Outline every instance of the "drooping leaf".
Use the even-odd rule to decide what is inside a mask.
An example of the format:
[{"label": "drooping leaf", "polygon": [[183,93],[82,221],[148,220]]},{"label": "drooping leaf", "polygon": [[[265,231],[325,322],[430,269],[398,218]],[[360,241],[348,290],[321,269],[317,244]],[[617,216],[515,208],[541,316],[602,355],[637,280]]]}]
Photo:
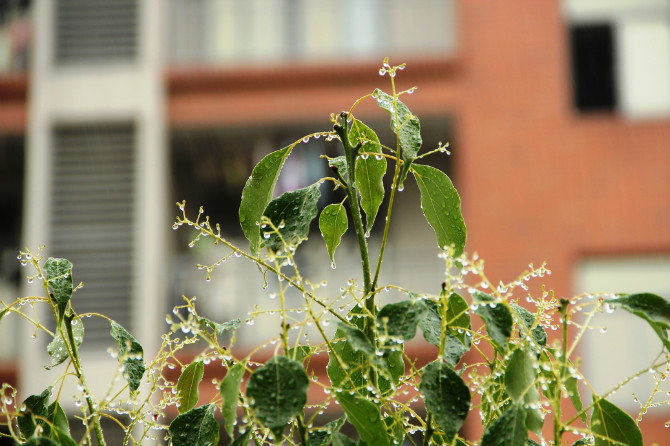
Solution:
[{"label": "drooping leaf", "polygon": [[330,204],[323,209],[319,218],[319,227],[327,248],[332,264],[335,265],[334,254],[341,241],[341,238],[348,229],[348,220],[345,207],[341,204]]},{"label": "drooping leaf", "polygon": [[196,406],[199,398],[199,391],[198,387],[204,375],[204,365],[202,361],[194,361],[183,370],[177,382],[177,405],[179,413],[182,414],[191,410]]},{"label": "drooping leaf", "polygon": [[421,194],[421,206],[426,219],[436,234],[438,247],[442,249],[449,246],[454,245],[454,256],[462,255],[466,241],[466,227],[461,212],[460,198],[449,177],[440,170],[426,165],[414,164],[412,170]]},{"label": "drooping leaf", "polygon": [[287,424],[291,422],[296,415],[302,411],[307,400],[307,391],[309,380],[301,364],[284,356],[274,356],[266,364],[253,372],[250,377],[247,387],[247,395],[250,399],[250,403],[260,421],[272,430],[276,439],[280,439],[283,431]]},{"label": "drooping leaf", "polygon": [[425,340],[439,348],[441,339],[442,322],[442,318],[438,303],[431,300],[426,300],[424,303],[426,309],[418,323],[418,325],[421,329]]},{"label": "drooping leaf", "polygon": [[[47,419],[48,423],[45,428],[44,434],[59,437],[65,434],[69,435],[70,430],[67,416],[57,400],[55,401],[47,407]],[[60,432],[51,433],[51,426]]]},{"label": "drooping leaf", "polygon": [[[444,358],[451,367],[455,367],[470,347],[470,337],[466,334],[470,328],[470,322],[469,307],[467,303],[460,295],[453,293],[448,297],[446,302],[447,330],[444,351]],[[441,339],[442,318],[438,303],[431,300],[426,300],[425,303],[427,310],[424,314],[419,324],[423,332],[424,338],[430,343],[439,348]]]},{"label": "drooping leaf", "polygon": [[383,178],[387,167],[386,159],[381,156],[375,156],[374,153],[382,153],[381,145],[375,132],[360,121],[354,118],[351,127],[349,138],[352,146],[354,146],[360,141],[362,145],[358,153],[365,153],[365,155],[359,156],[355,162],[355,173],[356,185],[361,198],[361,207],[364,211],[366,215],[366,231],[370,231],[374,223],[379,208],[384,198],[385,190],[383,182]]},{"label": "drooping leaf", "polygon": [[[329,361],[327,367],[327,373],[333,387],[338,387],[348,389],[360,389],[365,388],[366,372],[368,365],[367,355],[353,348],[349,341],[340,341],[333,344],[333,351],[329,351]],[[334,339],[346,338],[345,333],[339,329],[335,331]],[[337,358],[342,362],[346,370],[343,370]]]},{"label": "drooping leaf", "polygon": [[17,422],[20,433],[26,438],[32,437],[38,424],[44,429],[46,425],[44,419],[48,417],[48,402],[51,394],[52,386],[48,386],[40,395],[32,395],[26,398],[20,406]]},{"label": "drooping leaf", "polygon": [[252,433],[253,433],[253,429],[249,428],[251,429],[248,429],[231,443],[230,446],[249,446]]},{"label": "drooping leaf", "polygon": [[405,300],[400,302],[388,304],[381,308],[377,314],[377,324],[378,332],[394,338],[399,338],[405,341],[413,339],[416,333],[416,329],[419,323],[423,318],[427,308],[423,301],[414,299],[415,300]]},{"label": "drooping leaf", "polygon": [[670,339],[668,336],[668,330],[670,330],[670,302],[660,296],[649,293],[640,293],[621,296],[611,299],[604,300],[607,304],[619,307],[647,321],[667,349],[670,350]]},{"label": "drooping leaf", "polygon": [[143,359],[143,348],[128,331],[116,322],[111,321],[111,329],[110,334],[116,342],[118,353],[118,358],[119,362],[123,368],[123,375],[129,385],[132,394],[138,389],[145,371],[145,367]]},{"label": "drooping leaf", "polygon": [[423,372],[419,389],[424,398],[426,408],[432,415],[435,422],[444,432],[450,438],[454,436],[462,426],[469,412],[471,399],[468,387],[459,375],[448,365],[438,360],[426,365]]},{"label": "drooping leaf", "polygon": [[547,334],[541,324],[535,324],[536,315],[532,313],[526,309],[520,306],[515,304],[511,304],[514,311],[520,316],[523,321],[526,328],[531,329],[531,335],[536,344],[542,349],[546,346]]},{"label": "drooping leaf", "polygon": [[238,318],[222,323],[217,323],[206,318],[202,317],[199,320],[200,325],[215,331],[220,336],[224,331],[229,330],[237,330],[241,324],[241,320]]},{"label": "drooping leaf", "polygon": [[[276,233],[269,231],[263,234],[262,246],[266,246],[275,252],[284,247],[284,243],[296,245],[308,237],[310,224],[318,212],[317,203],[320,196],[320,183],[316,183],[308,187],[284,193],[270,202],[265,211],[264,215],[271,220],[275,227],[278,227],[281,238]],[[284,227],[280,226],[283,221]]]},{"label": "drooping leaf", "polygon": [[331,168],[336,168],[345,179],[347,175],[347,166],[346,157],[344,155],[332,158],[328,158],[328,163]]},{"label": "drooping leaf", "polygon": [[214,413],[216,408],[215,404],[211,404],[195,408],[185,413],[178,415],[171,423],[168,431],[172,441],[172,446],[217,446],[219,441],[219,425],[215,418]]},{"label": "drooping leaf", "polygon": [[336,398],[346,413],[347,418],[356,429],[362,441],[367,445],[386,446],[390,446],[390,439],[386,429],[386,425],[382,418],[379,406],[357,394],[351,394],[345,391],[337,393]]},{"label": "drooping leaf", "polygon": [[522,445],[526,444],[528,437],[527,429],[525,424],[526,416],[526,411],[522,404],[514,404],[491,424],[482,437],[481,446],[501,446]]},{"label": "drooping leaf", "polygon": [[[511,335],[513,327],[513,318],[509,310],[504,305],[493,302],[489,302],[482,300],[473,313],[478,315],[484,322],[493,345],[496,348],[503,354],[506,350],[507,341]],[[473,296],[474,299],[486,297],[491,297],[482,293],[475,293]]]},{"label": "drooping leaf", "polygon": [[[564,380],[564,384],[567,391],[570,399],[577,412],[581,412],[583,407],[583,406],[579,391],[579,380],[574,376],[569,376]],[[586,414],[582,413],[580,417],[586,424]]]},{"label": "drooping leaf", "polygon": [[339,431],[346,421],[346,415],[325,425],[323,428],[312,431],[308,437],[307,446],[323,446],[348,445],[355,446],[355,442],[342,434]]},{"label": "drooping leaf", "polygon": [[232,437],[234,425],[236,420],[238,403],[241,385],[245,370],[242,363],[237,363],[229,369],[227,373],[220,385],[219,391],[223,401],[221,411],[225,421],[224,426],[228,435]]},{"label": "drooping leaf", "polygon": [[52,292],[53,296],[58,312],[58,322],[60,323],[63,319],[69,302],[72,296],[73,292],[72,264],[69,260],[60,258],[49,258],[44,265],[44,269],[49,286]]},{"label": "drooping leaf", "polygon": [[535,357],[519,347],[512,354],[507,364],[505,375],[505,389],[514,402],[518,402],[522,400],[527,391],[533,388],[536,378]]},{"label": "drooping leaf", "polygon": [[307,345],[299,345],[289,349],[286,356],[298,362],[303,363],[306,358],[312,354],[312,348]]},{"label": "drooping leaf", "polygon": [[391,122],[391,130],[398,135],[404,163],[400,178],[399,185],[402,185],[409,171],[411,164],[417,155],[422,143],[420,132],[420,123],[418,118],[410,112],[406,105],[396,98],[395,103],[393,97],[378,89],[373,92],[373,97],[377,100],[377,104],[389,113]]},{"label": "drooping leaf", "polygon": [[[61,334],[61,330],[57,330],[55,335],[51,342],[47,346],[47,351],[51,360],[50,364],[44,367],[48,370],[64,362],[69,356],[67,346]],[[67,328],[66,326],[69,322],[71,325],[76,347],[78,348],[83,343],[84,329],[83,321],[79,319],[75,319],[65,318],[65,320],[61,322],[62,330],[67,337]]]},{"label": "drooping leaf", "polygon": [[377,355],[377,351],[375,347],[361,330],[354,326],[340,322],[338,322],[336,336],[339,334],[343,335],[346,339],[347,343],[353,351],[358,352],[364,355],[364,363],[369,362],[386,375],[390,374],[389,373],[386,362],[381,357]]},{"label": "drooping leaf", "polygon": [[245,236],[249,240],[251,254],[256,257],[259,253],[261,241],[261,218],[272,198],[275,186],[282,168],[293,147],[289,146],[271,153],[264,157],[255,167],[246,183],[242,193],[242,198],[239,210],[239,220]]},{"label": "drooping leaf", "polygon": [[595,438],[594,446],[618,446],[622,444],[629,446],[643,446],[643,439],[641,431],[633,419],[625,412],[615,405],[604,399],[595,399],[591,420],[591,429]]}]

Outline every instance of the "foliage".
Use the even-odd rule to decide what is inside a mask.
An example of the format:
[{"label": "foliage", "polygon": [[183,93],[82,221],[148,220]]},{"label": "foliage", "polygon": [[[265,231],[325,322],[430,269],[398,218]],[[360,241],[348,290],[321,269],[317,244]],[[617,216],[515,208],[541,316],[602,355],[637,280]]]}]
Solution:
[{"label": "foliage", "polygon": [[[220,420],[233,445],[298,444],[305,446],[464,445],[499,446],[548,444],[643,445],[639,422],[606,399],[636,376],[629,377],[607,394],[596,394],[577,367],[576,345],[590,330],[589,322],[595,314],[617,307],[645,320],[662,342],[656,362],[641,365],[640,373],[652,373],[658,384],[670,375],[670,303],[652,294],[616,295],[583,295],[560,300],[544,288],[540,298],[530,295],[527,281],[552,273],[544,266],[532,267],[513,282],[494,286],[485,274],[483,260],[465,253],[466,229],[460,208],[460,198],[447,174],[422,162],[425,156],[447,152],[443,145],[421,155],[420,122],[399,98],[416,90],[396,91],[394,78],[404,65],[391,67],[386,60],[379,74],[390,76],[391,93],[377,89],[355,102],[350,110],[331,116],[333,130],[314,133],[266,156],[257,164],[243,190],[238,220],[249,243],[248,251],[228,240],[200,209],[195,219],[189,218],[184,201],[173,228],[185,226],[196,231],[190,246],[210,240],[223,249],[222,260],[212,265],[199,265],[209,279],[212,270],[234,255],[255,263],[265,279],[277,279],[281,335],[251,352],[238,352],[234,347],[240,320],[216,322],[199,315],[193,298],[186,298],[165,321],[171,326],[153,360],[146,361],[142,346],[124,327],[109,319],[118,371],[108,393],[95,396],[88,386],[78,351],[85,337],[84,322],[91,314],[75,313],[72,263],[64,259],[42,259],[41,250],[20,252],[20,262],[36,268],[29,280],[41,280],[46,297],[21,298],[0,310],[0,319],[12,313],[24,318],[49,337],[47,368],[62,370],[62,377],[38,395],[27,396],[17,405],[17,391],[4,383],[0,400],[8,434],[19,444],[79,444],[106,444],[100,418],[111,418],[125,430],[124,446],[164,438],[174,445],[219,445]],[[416,180],[423,214],[435,233],[439,255],[446,272],[435,294],[419,295],[393,284],[378,283],[394,204],[408,177]],[[337,299],[327,299],[300,271],[296,250],[306,239],[316,216],[333,269],[337,247],[350,227],[347,208],[360,253],[362,284],[352,280]],[[298,143],[319,137],[340,142],[344,155],[326,159],[334,174],[309,186],[274,197],[274,191],[284,163]],[[370,98],[389,114],[395,145],[385,146],[373,130],[354,116],[357,105]],[[74,439],[60,403],[64,381],[75,380],[80,388],[81,420],[86,428],[83,438]],[[219,362],[227,372],[215,380],[215,396],[203,404],[201,390],[209,364]],[[435,357],[422,366],[406,344],[420,333]],[[346,197],[319,210],[317,206],[323,184],[344,190]],[[384,220],[379,256],[374,263],[367,248],[370,230]],[[285,300],[290,288],[303,296],[302,321],[291,314]],[[51,308],[54,331],[32,315],[39,304]],[[322,337],[319,342],[309,344],[291,330],[302,332],[311,323]],[[328,356],[327,379],[307,364],[319,355]],[[465,422],[481,426],[481,439],[460,436]],[[384,302],[383,291],[392,288],[405,296],[401,301]],[[255,352],[273,344],[274,354],[265,361],[255,360]],[[670,402],[655,400],[659,385],[639,411]],[[307,397],[312,389],[323,390],[324,398]],[[386,199],[385,219],[377,218]],[[580,393],[586,390],[592,395],[590,404]],[[170,376],[173,368],[179,368],[176,383]],[[336,321],[334,335],[326,326]],[[318,415],[329,413],[327,424]],[[124,389],[111,391],[120,381]]]}]

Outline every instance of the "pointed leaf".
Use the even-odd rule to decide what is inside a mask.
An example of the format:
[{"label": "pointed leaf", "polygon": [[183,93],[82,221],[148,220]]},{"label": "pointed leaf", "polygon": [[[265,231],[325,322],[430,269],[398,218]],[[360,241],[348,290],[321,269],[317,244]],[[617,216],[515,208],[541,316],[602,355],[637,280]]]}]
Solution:
[{"label": "pointed leaf", "polygon": [[188,365],[182,372],[177,383],[177,407],[180,414],[187,412],[196,406],[199,398],[199,391],[198,387],[204,375],[204,365],[202,361],[195,361]]},{"label": "pointed leaf", "polygon": [[234,425],[237,415],[237,409],[241,385],[245,370],[242,363],[236,363],[233,367],[229,368],[227,373],[220,385],[219,391],[223,401],[221,411],[225,421],[224,426],[228,435],[232,437]]},{"label": "pointed leaf", "polygon": [[526,411],[521,404],[514,404],[491,424],[484,434],[482,438],[481,446],[501,446],[522,445],[526,444],[528,437],[528,433],[525,425]]},{"label": "pointed leaf", "polygon": [[52,388],[51,385],[38,395],[32,395],[26,398],[21,405],[17,419],[17,423],[21,434],[26,438],[32,437],[38,424],[43,428],[47,425],[43,419],[48,417],[48,403]]},{"label": "pointed leaf", "polygon": [[224,323],[217,323],[206,318],[202,317],[198,320],[202,327],[206,327],[215,331],[219,336],[226,330],[237,330],[241,324],[241,320],[238,318],[232,320]]},{"label": "pointed leaf", "polygon": [[385,423],[381,417],[379,406],[359,395],[346,392],[339,392],[336,396],[337,400],[345,411],[347,418],[354,426],[359,434],[361,440],[369,445],[382,446],[389,446],[390,442]]},{"label": "pointed leaf", "polygon": [[139,387],[143,375],[145,371],[145,367],[143,359],[143,348],[127,330],[115,322],[111,320],[111,329],[110,334],[115,339],[118,351],[118,359],[124,370],[123,375],[129,385],[131,393],[134,393]]},{"label": "pointed leaf", "polygon": [[377,326],[379,332],[395,338],[400,338],[406,341],[413,339],[416,333],[417,324],[422,320],[427,308],[422,300],[405,300],[400,302],[385,305],[377,314]]},{"label": "pointed leaf", "polygon": [[[44,367],[48,370],[64,362],[69,356],[67,346],[62,336],[60,330],[57,330],[55,335],[51,342],[47,346],[47,351],[51,359],[51,363]],[[75,319],[71,321],[71,325],[75,342],[77,348],[83,343],[84,329],[83,321],[80,319]],[[69,318],[67,318],[61,323],[63,332],[67,333],[66,325]]]},{"label": "pointed leaf", "polygon": [[330,204],[324,208],[319,217],[319,227],[327,248],[332,264],[335,265],[334,254],[341,241],[341,238],[348,229],[348,220],[345,207],[341,204]]},{"label": "pointed leaf", "polygon": [[305,359],[311,356],[312,352],[312,347],[305,345],[299,345],[288,350],[286,356],[298,362],[303,363]]},{"label": "pointed leaf", "polygon": [[438,247],[442,249],[453,244],[455,258],[463,253],[466,240],[466,228],[461,212],[460,198],[449,177],[441,171],[430,166],[416,164],[411,168],[418,185],[421,195],[421,206],[426,219],[436,234]]},{"label": "pointed leaf", "polygon": [[469,412],[471,398],[469,390],[462,378],[448,365],[438,360],[425,366],[420,385],[420,391],[424,398],[426,409],[432,413],[435,422],[449,438],[453,437],[461,428]]},{"label": "pointed leaf", "polygon": [[271,153],[264,157],[255,167],[246,183],[242,193],[242,198],[239,210],[239,220],[246,238],[250,241],[250,251],[253,256],[258,256],[261,242],[261,233],[260,229],[261,218],[272,198],[275,186],[282,168],[286,159],[292,151],[292,145]]},{"label": "pointed leaf", "polygon": [[620,296],[613,299],[604,300],[608,304],[620,307],[629,312],[647,321],[667,349],[670,350],[670,339],[667,332],[670,328],[670,302],[660,296],[649,293],[642,293]]},{"label": "pointed leaf", "polygon": [[[447,299],[447,329],[444,352],[444,358],[450,366],[455,367],[470,347],[470,337],[466,334],[470,327],[470,322],[469,307],[467,303],[460,295],[453,293]],[[419,324],[423,332],[424,338],[430,343],[439,348],[441,339],[442,318],[440,314],[439,304],[431,300],[424,300],[427,310],[424,314]]]},{"label": "pointed leaf", "polygon": [[355,164],[355,171],[356,185],[361,198],[361,207],[364,211],[366,215],[366,231],[370,231],[374,222],[379,208],[383,200],[385,192],[383,181],[384,174],[386,173],[387,163],[385,158],[381,156],[375,156],[374,153],[382,153],[382,149],[377,136],[374,131],[357,119],[354,118],[349,135],[350,142],[354,147],[359,141],[363,144],[358,152],[367,154],[357,157]]},{"label": "pointed leaf", "polygon": [[214,415],[216,407],[214,403],[208,405],[199,407],[177,416],[171,423],[168,431],[172,441],[172,446],[214,446],[218,445],[219,439],[219,425]]},{"label": "pointed leaf", "polygon": [[[574,376],[570,376],[565,379],[564,383],[570,399],[577,412],[581,412],[583,407],[583,406],[579,391],[579,380]],[[586,414],[582,413],[580,417],[586,424]]]},{"label": "pointed leaf", "polygon": [[62,321],[73,292],[72,263],[66,259],[58,258],[49,258],[46,262],[44,268],[47,280],[52,291],[53,296],[58,312],[58,323]]},{"label": "pointed leaf", "polygon": [[621,445],[634,446],[643,446],[643,439],[639,428],[633,419],[625,412],[605,399],[599,399],[594,402],[593,412],[591,418],[591,429],[595,438],[595,446],[617,446]]},{"label": "pointed leaf", "polygon": [[341,428],[346,421],[346,415],[325,425],[323,428],[312,431],[308,437],[307,446],[330,446],[333,442],[333,437],[338,435]]},{"label": "pointed leaf", "polygon": [[377,104],[389,113],[391,120],[391,130],[398,135],[404,163],[400,178],[399,185],[402,185],[409,171],[412,161],[416,158],[422,143],[419,119],[409,111],[406,105],[396,98],[395,103],[393,97],[378,89],[373,92],[373,97],[377,100]]},{"label": "pointed leaf", "polygon": [[531,330],[531,335],[533,339],[537,344],[541,348],[545,348],[547,339],[547,334],[543,327],[539,323],[533,327],[535,323],[536,315],[532,313],[526,309],[520,306],[515,304],[510,304],[516,313],[520,316],[524,323],[527,328]]},{"label": "pointed leaf", "polygon": [[272,430],[276,439],[281,438],[282,433],[287,424],[291,422],[296,415],[302,411],[307,400],[307,391],[309,380],[301,364],[284,356],[277,356],[272,358],[263,366],[252,373],[247,386],[247,395],[250,399],[250,403],[260,421]]},{"label": "pointed leaf", "polygon": [[481,299],[480,305],[475,309],[474,313],[481,317],[485,324],[493,345],[503,354],[506,350],[507,341],[511,335],[513,327],[513,319],[511,314],[508,309],[504,305],[493,302],[487,302],[484,297],[493,300],[491,297],[483,293],[476,293],[473,296],[474,300]]},{"label": "pointed leaf", "polygon": [[344,178],[346,178],[347,172],[347,166],[346,157],[344,156],[339,156],[332,158],[328,158],[328,163],[331,168],[336,168]]},{"label": "pointed leaf", "polygon": [[64,433],[69,434],[70,430],[68,421],[67,416],[62,408],[58,402],[59,401],[55,401],[47,408],[47,419],[49,423],[47,429],[45,429],[45,434],[48,435],[52,425],[56,429],[60,430],[60,432],[55,435],[59,437]]},{"label": "pointed leaf", "polygon": [[[316,183],[308,187],[285,193],[271,201],[266,208],[264,215],[271,220],[275,227],[278,227],[283,241],[275,232],[264,232],[262,246],[266,246],[274,251],[278,251],[284,247],[283,242],[295,246],[308,237],[310,223],[318,214],[317,202],[321,195],[319,187],[321,183]],[[283,221],[284,226],[280,227]]]}]

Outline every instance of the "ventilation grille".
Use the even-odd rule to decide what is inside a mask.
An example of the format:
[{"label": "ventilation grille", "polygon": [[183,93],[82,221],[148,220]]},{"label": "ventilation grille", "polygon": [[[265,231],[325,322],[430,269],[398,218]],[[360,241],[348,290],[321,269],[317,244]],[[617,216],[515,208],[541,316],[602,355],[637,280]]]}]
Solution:
[{"label": "ventilation grille", "polygon": [[[73,277],[75,285],[84,281],[84,286],[73,295],[72,304],[78,314],[91,312],[104,314],[130,330],[131,292],[133,273],[132,261],[134,201],[134,128],[130,123],[117,125],[57,127],[54,132],[54,152],[52,168],[51,229],[51,255],[68,259],[74,264]],[[96,316],[84,320],[86,330],[84,348],[99,348],[110,343],[110,323]]]},{"label": "ventilation grille", "polygon": [[56,4],[55,43],[55,56],[57,64],[96,63],[108,63],[129,62],[135,58],[137,51],[138,29],[138,5],[137,0],[58,0]]}]

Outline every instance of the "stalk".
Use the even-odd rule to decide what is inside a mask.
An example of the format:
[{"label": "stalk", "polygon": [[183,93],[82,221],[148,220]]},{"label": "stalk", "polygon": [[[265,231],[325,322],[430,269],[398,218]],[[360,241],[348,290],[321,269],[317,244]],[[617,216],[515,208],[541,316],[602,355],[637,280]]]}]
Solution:
[{"label": "stalk", "polygon": [[563,386],[563,381],[567,367],[567,333],[568,329],[567,308],[569,303],[569,299],[561,299],[560,309],[562,329],[562,336],[561,357],[559,363],[559,369],[557,387],[557,393],[554,397],[554,445],[560,446],[563,432],[563,428],[561,422],[561,402],[560,393]]}]

